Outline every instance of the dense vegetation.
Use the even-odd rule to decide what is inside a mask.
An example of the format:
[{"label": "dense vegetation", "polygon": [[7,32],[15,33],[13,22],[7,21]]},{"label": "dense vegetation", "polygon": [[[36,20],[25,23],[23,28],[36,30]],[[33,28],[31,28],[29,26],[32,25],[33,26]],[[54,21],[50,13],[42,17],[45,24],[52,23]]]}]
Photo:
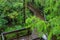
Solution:
[{"label": "dense vegetation", "polygon": [[[56,36],[57,39],[56,40],[60,40],[60,36],[59,35],[60,35],[60,30],[59,29],[60,29],[60,21],[59,20],[60,20],[60,0],[34,0],[34,7],[36,7],[37,9],[40,9],[41,11],[43,11],[44,17],[45,18],[45,21],[42,22],[42,20],[37,20],[38,18],[35,17],[35,18],[34,17],[26,19],[28,20],[27,22],[29,26],[35,27],[36,26],[37,29],[38,29],[38,32],[40,32],[40,33],[43,32],[44,33],[47,34],[48,40],[51,40],[52,39],[52,35],[54,37]],[[41,33],[40,36],[41,36]],[[30,24],[32,24],[30,25]],[[42,9],[42,10],[41,9]],[[37,22],[36,21],[37,21]],[[44,25],[43,24],[44,24]]]},{"label": "dense vegetation", "polygon": [[[42,11],[43,13],[41,14],[44,14],[45,21],[44,21],[40,19],[35,16],[32,16],[32,12],[27,8],[26,9],[26,16],[25,14],[26,18],[26,23],[24,23],[24,5],[22,0],[0,0],[0,33],[5,32],[13,31],[14,30],[18,30],[22,28],[23,28],[27,27],[25,28],[31,27],[32,32],[34,29],[35,28],[36,28],[38,33],[40,33],[39,36],[40,37],[44,34],[46,34],[48,38],[48,40],[51,40],[52,38],[52,36],[56,36],[57,39],[55,40],[60,40],[60,35],[59,37],[60,33],[60,0],[33,0],[33,6]],[[16,36],[14,33],[6,36],[9,38],[7,40],[10,38],[14,37],[15,36]],[[26,3],[32,2],[30,0],[26,0]],[[22,34],[26,33],[24,32],[25,33],[20,33]],[[11,35],[13,36],[10,36]]]},{"label": "dense vegetation", "polygon": [[[24,22],[25,20],[23,20],[31,16],[32,13],[30,11],[29,9],[26,9],[26,15],[24,15],[24,1],[23,0],[0,0],[0,34],[4,32],[10,32],[15,30],[19,30],[23,28],[25,28],[25,23]],[[16,33],[9,34],[5,36],[8,38],[6,40],[8,40],[14,37],[16,37],[17,36]],[[20,33],[20,35],[28,34],[26,33],[26,31],[23,31],[23,32],[19,32]],[[26,18],[23,17],[26,16]],[[0,40],[1,40],[1,37]],[[31,13],[31,14],[30,14]],[[27,15],[27,16],[26,15]],[[11,36],[12,35],[12,36]]]},{"label": "dense vegetation", "polygon": [[0,2],[0,32],[2,29],[2,32],[5,28],[9,29],[9,26],[20,25],[21,27],[20,23],[21,25],[23,21],[23,13],[22,15],[23,11],[23,5],[22,1],[17,1],[19,0],[15,1],[17,0],[4,0],[6,1],[2,0]]}]

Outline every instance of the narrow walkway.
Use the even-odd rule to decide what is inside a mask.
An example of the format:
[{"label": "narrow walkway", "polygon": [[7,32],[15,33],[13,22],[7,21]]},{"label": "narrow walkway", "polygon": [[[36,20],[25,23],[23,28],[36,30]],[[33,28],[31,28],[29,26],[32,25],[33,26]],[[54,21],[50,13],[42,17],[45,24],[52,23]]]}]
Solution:
[{"label": "narrow walkway", "polygon": [[28,6],[27,6],[35,15],[36,16],[43,20],[44,20],[44,15],[43,17],[41,11],[35,8],[34,8],[32,4],[28,4]]}]

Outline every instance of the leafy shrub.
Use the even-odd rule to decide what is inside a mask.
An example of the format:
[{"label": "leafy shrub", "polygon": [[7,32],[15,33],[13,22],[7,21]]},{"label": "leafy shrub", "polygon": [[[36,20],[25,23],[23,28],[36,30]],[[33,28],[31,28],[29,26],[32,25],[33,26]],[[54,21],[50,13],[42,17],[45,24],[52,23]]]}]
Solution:
[{"label": "leafy shrub", "polygon": [[[11,31],[15,25],[19,25],[22,26],[24,24],[22,24],[24,20],[22,19],[24,19],[23,16],[24,16],[23,11],[23,1],[21,0],[1,0],[0,3],[0,33],[3,29],[4,31],[7,27],[8,28],[12,27]],[[14,30],[15,30],[15,29],[14,28]],[[8,30],[7,29],[7,31],[8,31]],[[9,29],[9,31],[10,31],[10,30]]]},{"label": "leafy shrub", "polygon": [[[1,3],[0,8],[0,14],[3,19],[6,18],[5,20],[10,21],[6,19],[14,19],[16,16],[17,18],[17,14],[18,16],[21,12],[22,7],[23,9],[23,3],[20,3],[15,1],[13,2],[12,0],[10,1],[11,0],[8,1],[4,0],[6,1],[1,0],[0,5]],[[19,12],[19,10],[20,10],[20,11]],[[7,17],[8,17],[9,18],[7,18]]]},{"label": "leafy shrub", "polygon": [[41,34],[39,34],[41,37],[42,34],[47,32],[47,28],[48,26],[45,22],[38,18],[34,16],[30,16],[32,17],[26,19],[26,27],[31,27],[32,31],[36,28],[37,32]]}]

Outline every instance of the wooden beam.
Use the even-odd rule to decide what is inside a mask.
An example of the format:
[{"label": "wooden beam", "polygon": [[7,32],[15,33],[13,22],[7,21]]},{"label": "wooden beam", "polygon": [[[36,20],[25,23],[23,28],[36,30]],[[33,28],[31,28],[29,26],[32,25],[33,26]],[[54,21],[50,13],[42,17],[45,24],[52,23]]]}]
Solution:
[{"label": "wooden beam", "polygon": [[26,30],[28,30],[28,32],[30,28],[24,28],[20,30],[17,30],[9,32],[3,32],[3,35],[14,33]]}]

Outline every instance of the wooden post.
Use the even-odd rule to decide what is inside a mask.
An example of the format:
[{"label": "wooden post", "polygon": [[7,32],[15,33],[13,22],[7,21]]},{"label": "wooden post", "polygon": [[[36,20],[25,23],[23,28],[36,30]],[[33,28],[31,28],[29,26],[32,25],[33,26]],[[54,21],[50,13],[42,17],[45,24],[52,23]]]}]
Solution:
[{"label": "wooden post", "polygon": [[5,40],[3,33],[1,33],[2,39],[3,40]]},{"label": "wooden post", "polygon": [[31,31],[32,33],[31,28],[28,28],[28,33],[26,34],[31,35],[32,34]]},{"label": "wooden post", "polygon": [[23,9],[24,15],[24,22],[25,24],[26,16],[26,12],[27,4],[26,0],[24,0],[23,4],[24,6],[24,11]]}]

